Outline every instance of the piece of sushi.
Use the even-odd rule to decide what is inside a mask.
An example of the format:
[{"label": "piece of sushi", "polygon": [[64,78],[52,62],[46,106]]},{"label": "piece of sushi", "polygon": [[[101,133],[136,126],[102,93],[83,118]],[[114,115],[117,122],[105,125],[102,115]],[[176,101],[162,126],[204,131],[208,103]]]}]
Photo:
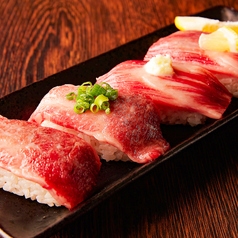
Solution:
[{"label": "piece of sushi", "polygon": [[214,119],[220,119],[231,101],[231,95],[221,83],[210,73],[201,67],[193,66],[188,68],[183,64],[172,64],[173,68],[173,72],[168,75],[155,75],[148,73],[146,68],[147,62],[136,60],[130,60],[121,63],[104,75],[97,79],[97,83],[105,82],[116,88],[120,91],[126,91],[129,93],[139,94],[149,98],[156,104],[160,111],[161,123],[166,124],[189,124],[193,126],[203,123],[207,117]]},{"label": "piece of sushi", "polygon": [[214,74],[217,78],[228,90],[234,97],[238,97],[238,53],[230,52],[223,52],[200,49],[199,44],[199,37],[204,32],[198,31],[178,31],[168,36],[161,38],[150,47],[147,52],[144,58],[145,61],[148,61],[157,55],[170,55],[173,62],[184,63],[188,68],[191,65],[196,65],[204,68],[208,70]]},{"label": "piece of sushi", "polygon": [[169,148],[169,143],[163,138],[160,126],[160,114],[156,106],[148,99],[139,94],[125,93],[119,92],[118,98],[114,101],[110,101],[110,107],[111,111],[109,115],[103,111],[99,111],[95,114],[90,111],[80,114],[75,113],[74,109],[75,101],[66,99],[66,95],[73,91],[77,94],[78,86],[70,85],[63,85],[51,89],[49,93],[45,95],[38,106],[29,119],[29,121],[35,122],[43,126],[53,127],[82,137],[93,146],[101,157],[107,161],[112,160],[133,161],[139,163],[145,163],[157,158],[166,152]]},{"label": "piece of sushi", "polygon": [[96,183],[98,174],[100,170],[101,164],[100,160],[94,149],[85,141],[74,135],[50,128],[42,127],[34,123],[18,120],[8,119],[0,116],[0,187],[7,191],[36,200],[40,203],[48,204],[50,206],[64,206],[71,209],[88,197],[92,189]]}]

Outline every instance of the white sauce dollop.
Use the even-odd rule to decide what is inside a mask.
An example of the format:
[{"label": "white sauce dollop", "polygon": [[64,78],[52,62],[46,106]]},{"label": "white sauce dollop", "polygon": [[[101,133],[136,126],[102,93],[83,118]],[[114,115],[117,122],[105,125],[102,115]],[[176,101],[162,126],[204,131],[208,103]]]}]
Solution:
[{"label": "white sauce dollop", "polygon": [[157,76],[168,76],[173,74],[174,72],[172,65],[172,60],[170,56],[170,55],[163,56],[161,55],[156,55],[156,56],[152,58],[144,65],[146,72],[152,75]]}]

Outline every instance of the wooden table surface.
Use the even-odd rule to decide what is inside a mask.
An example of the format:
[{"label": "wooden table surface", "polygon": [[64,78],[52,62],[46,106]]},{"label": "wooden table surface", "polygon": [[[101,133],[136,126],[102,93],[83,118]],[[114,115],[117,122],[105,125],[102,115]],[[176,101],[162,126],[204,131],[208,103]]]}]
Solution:
[{"label": "wooden table surface", "polygon": [[[52,235],[52,238],[81,237],[134,237],[138,238],[151,237],[238,237],[238,145],[237,140],[238,120],[236,119],[196,143],[114,194],[90,211],[64,227],[59,231]],[[1,0],[0,5],[0,97],[55,73],[124,44],[172,23],[176,15],[191,15],[217,5],[222,5],[238,9],[238,2],[234,0],[191,0],[187,1],[161,0],[57,0]]]}]

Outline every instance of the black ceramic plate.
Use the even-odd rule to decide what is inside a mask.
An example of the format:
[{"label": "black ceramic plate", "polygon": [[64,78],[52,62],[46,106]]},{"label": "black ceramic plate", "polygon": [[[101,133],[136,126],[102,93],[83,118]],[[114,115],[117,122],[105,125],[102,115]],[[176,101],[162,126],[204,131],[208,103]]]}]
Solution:
[{"label": "black ceramic plate", "polygon": [[[98,182],[96,187],[93,191],[92,196],[71,211],[64,208],[52,208],[15,195],[4,191],[0,189],[0,236],[10,236],[19,238],[38,237],[43,237],[51,235],[64,225],[73,220],[94,207],[113,193],[140,176],[157,166],[163,161],[172,157],[172,156],[211,132],[238,116],[238,100],[234,99],[225,114],[223,119],[215,121],[213,120],[208,120],[205,125],[192,128],[188,126],[162,126],[163,135],[171,145],[171,149],[163,156],[152,162],[142,165],[133,163],[113,162],[103,163]],[[146,36],[115,49],[111,51],[80,64],[47,78],[6,96],[0,100],[0,114],[9,118],[28,119],[42,98],[52,87],[66,83],[79,84],[86,81],[90,81],[94,82],[95,78],[107,72],[114,66],[123,61],[130,59],[142,59],[153,42],[177,30],[173,24]],[[196,15],[222,20],[238,21],[238,14],[235,10],[220,6],[205,11]]]}]

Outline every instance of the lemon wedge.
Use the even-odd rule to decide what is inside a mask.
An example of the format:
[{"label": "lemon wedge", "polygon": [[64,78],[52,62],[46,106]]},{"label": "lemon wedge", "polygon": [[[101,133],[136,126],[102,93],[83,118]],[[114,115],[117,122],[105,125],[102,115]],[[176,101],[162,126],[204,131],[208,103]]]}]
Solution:
[{"label": "lemon wedge", "polygon": [[215,31],[215,32],[207,34],[202,33],[199,38],[199,44],[200,48],[207,50],[221,51],[234,52],[238,52],[238,35],[235,31],[228,27],[222,27]]},{"label": "lemon wedge", "polygon": [[213,19],[205,18],[206,17],[190,16],[177,16],[174,21],[175,25],[178,29],[182,31],[189,30],[195,30],[207,32],[211,33],[224,26],[228,27],[232,29],[236,32],[238,33],[238,21],[234,22],[228,21],[221,21]]}]

